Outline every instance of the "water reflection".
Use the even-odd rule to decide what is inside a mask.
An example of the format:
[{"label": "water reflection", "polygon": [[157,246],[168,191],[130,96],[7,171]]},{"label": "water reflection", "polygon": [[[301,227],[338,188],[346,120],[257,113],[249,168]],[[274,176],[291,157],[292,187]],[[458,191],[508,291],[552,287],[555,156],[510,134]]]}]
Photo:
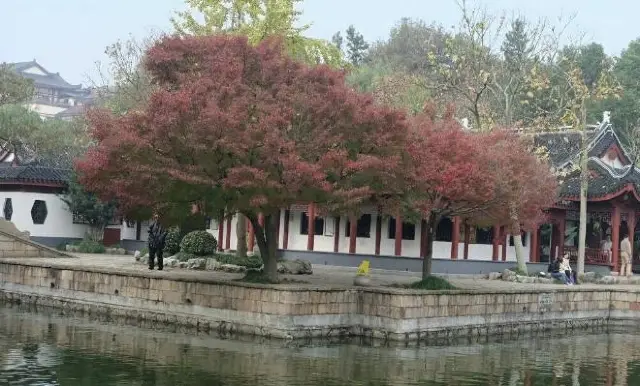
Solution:
[{"label": "water reflection", "polygon": [[640,336],[613,333],[609,334],[561,336],[553,338],[537,338],[501,343],[459,345],[450,347],[426,347],[414,348],[344,344],[326,344],[300,345],[285,342],[221,339],[206,335],[196,336],[101,323],[82,318],[65,318],[53,314],[34,313],[14,308],[0,308],[0,385],[147,385],[151,386],[198,385],[216,386],[257,385],[335,386],[340,385],[430,385],[437,386],[476,385],[480,386],[509,385],[583,385],[640,385]]}]

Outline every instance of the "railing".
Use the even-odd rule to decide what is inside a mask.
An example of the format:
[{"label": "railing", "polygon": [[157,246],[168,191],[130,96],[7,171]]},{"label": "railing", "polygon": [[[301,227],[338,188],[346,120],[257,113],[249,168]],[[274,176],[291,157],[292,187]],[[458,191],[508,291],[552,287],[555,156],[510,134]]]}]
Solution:
[{"label": "railing", "polygon": [[[610,258],[599,248],[585,248],[585,264],[596,265],[611,266]],[[578,251],[577,247],[564,246],[564,252],[569,254],[570,262],[573,263],[577,263]]]}]

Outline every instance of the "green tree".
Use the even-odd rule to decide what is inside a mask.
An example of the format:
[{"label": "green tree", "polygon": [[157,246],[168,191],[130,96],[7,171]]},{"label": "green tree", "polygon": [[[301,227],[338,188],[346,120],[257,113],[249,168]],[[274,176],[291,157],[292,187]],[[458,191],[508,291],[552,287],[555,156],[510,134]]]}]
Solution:
[{"label": "green tree", "polygon": [[351,64],[355,66],[359,66],[363,61],[369,48],[369,44],[365,40],[362,34],[357,31],[353,25],[350,25],[346,31],[347,49],[347,56]]},{"label": "green tree", "polygon": [[[190,10],[182,12],[178,12],[172,20],[172,24],[178,33],[184,35],[204,35],[224,33],[234,33],[247,36],[251,44],[257,44],[269,36],[280,36],[284,38],[285,46],[291,56],[308,64],[324,63],[334,66],[342,66],[343,61],[341,52],[336,45],[322,39],[311,38],[303,35],[310,27],[309,23],[296,27],[302,13],[295,8],[303,0],[184,0]],[[203,23],[197,20],[204,19]]]},{"label": "green tree", "polygon": [[15,71],[12,66],[6,63],[0,63],[0,105],[13,104],[17,104],[22,103],[30,99],[33,95],[34,89],[33,82],[29,79],[23,77]]},{"label": "green tree", "polygon": [[630,42],[626,49],[623,51],[614,66],[614,72],[624,91],[620,100],[606,100],[603,104],[603,110],[608,110],[613,112],[611,119],[615,127],[621,135],[621,138],[628,146],[634,142],[633,136],[640,122],[640,84],[637,79],[640,79],[640,38]]},{"label": "green tree", "polygon": [[340,30],[333,35],[331,40],[334,45],[342,52],[344,40],[342,36]]},{"label": "green tree", "polygon": [[90,231],[87,236],[90,240],[100,242],[102,241],[105,227],[115,218],[117,211],[117,206],[115,202],[104,202],[98,199],[94,194],[87,192],[77,180],[74,174],[70,181],[67,190],[61,197],[62,201],[67,205],[69,211],[79,220],[86,223],[90,226]]}]

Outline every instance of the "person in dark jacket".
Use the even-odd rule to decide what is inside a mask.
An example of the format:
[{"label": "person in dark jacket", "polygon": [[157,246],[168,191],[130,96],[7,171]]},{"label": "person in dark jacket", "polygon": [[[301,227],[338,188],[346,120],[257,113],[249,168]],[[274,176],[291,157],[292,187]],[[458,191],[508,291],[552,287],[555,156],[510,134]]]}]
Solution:
[{"label": "person in dark jacket", "polygon": [[167,231],[166,230],[159,221],[157,213],[153,215],[153,221],[149,227],[148,244],[149,255],[148,259],[149,269],[153,271],[155,258],[157,255],[158,270],[163,270],[163,252],[167,235]]}]

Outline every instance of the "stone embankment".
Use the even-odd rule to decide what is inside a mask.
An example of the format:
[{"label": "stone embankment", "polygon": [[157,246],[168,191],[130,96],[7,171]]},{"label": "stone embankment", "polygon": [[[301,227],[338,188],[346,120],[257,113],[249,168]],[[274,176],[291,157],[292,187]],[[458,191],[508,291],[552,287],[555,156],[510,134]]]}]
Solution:
[{"label": "stone embankment", "polygon": [[64,263],[57,259],[0,259],[0,298],[12,302],[20,302],[133,319],[154,323],[188,325],[204,331],[234,332],[284,338],[326,337],[347,335],[406,341],[447,337],[480,336],[582,326],[614,324],[635,325],[640,317],[640,290],[636,287],[618,288],[592,285],[571,287],[543,285],[539,288],[496,290],[479,289],[448,291],[422,291],[390,288],[292,284],[275,286],[244,283],[231,280],[213,280],[205,277],[216,273],[175,270],[171,271],[123,270],[111,267]]}]

